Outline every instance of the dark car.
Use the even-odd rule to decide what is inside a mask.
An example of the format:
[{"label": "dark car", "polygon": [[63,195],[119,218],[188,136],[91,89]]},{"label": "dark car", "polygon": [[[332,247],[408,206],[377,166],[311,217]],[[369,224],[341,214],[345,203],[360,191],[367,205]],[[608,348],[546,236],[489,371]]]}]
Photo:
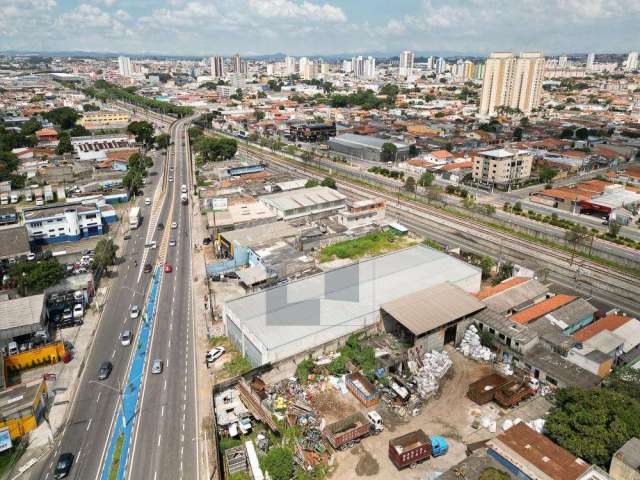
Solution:
[{"label": "dark car", "polygon": [[150,263],[146,263],[144,266],[143,271],[146,273],[150,273],[152,270],[152,265]]},{"label": "dark car", "polygon": [[202,241],[202,244],[205,245],[209,245],[211,243],[211,239],[209,237],[205,237]]},{"label": "dark car", "polygon": [[163,230],[164,228],[164,224],[162,223],[158,223],[157,228],[159,230]]},{"label": "dark car", "polygon": [[104,380],[108,378],[112,370],[112,366],[111,362],[107,361],[106,361],[101,364],[101,365],[99,369],[98,378],[100,380]]},{"label": "dark car", "polygon": [[60,455],[60,456],[56,464],[54,472],[54,478],[56,480],[65,478],[68,476],[73,464],[74,456],[70,453],[64,453]]}]

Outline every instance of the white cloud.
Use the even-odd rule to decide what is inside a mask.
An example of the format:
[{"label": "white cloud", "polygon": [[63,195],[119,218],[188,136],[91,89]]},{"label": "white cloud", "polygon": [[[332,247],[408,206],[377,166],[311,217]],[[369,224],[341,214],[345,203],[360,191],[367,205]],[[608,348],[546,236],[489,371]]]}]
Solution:
[{"label": "white cloud", "polygon": [[345,14],[341,8],[328,4],[318,5],[305,0],[301,3],[288,0],[249,0],[249,6],[255,14],[265,18],[286,19],[303,19],[307,21],[345,22],[347,18]]},{"label": "white cloud", "polygon": [[132,33],[125,25],[115,18],[109,13],[94,5],[86,4],[81,4],[74,10],[66,12],[58,17],[54,24],[60,31],[67,32],[75,37],[77,32],[80,31],[93,33],[98,32],[102,35],[109,37],[125,35],[131,35]]}]

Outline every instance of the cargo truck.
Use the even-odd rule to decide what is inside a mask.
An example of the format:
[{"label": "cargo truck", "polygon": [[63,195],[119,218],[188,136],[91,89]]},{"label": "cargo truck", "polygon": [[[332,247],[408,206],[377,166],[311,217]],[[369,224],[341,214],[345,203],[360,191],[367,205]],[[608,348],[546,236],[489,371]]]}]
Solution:
[{"label": "cargo truck", "polygon": [[389,445],[388,454],[389,458],[398,469],[402,469],[408,466],[413,469],[420,463],[424,462],[432,456],[435,457],[443,455],[448,452],[448,444],[444,438],[440,436],[429,437],[421,430],[417,430],[404,435],[390,440]]},{"label": "cargo truck", "polygon": [[129,216],[129,225],[130,229],[136,229],[139,227],[140,223],[141,216],[140,209],[139,207],[134,207],[130,209]]},{"label": "cargo truck", "polygon": [[350,415],[338,421],[326,426],[323,433],[333,448],[337,450],[344,450],[352,447],[362,439],[372,434],[380,433],[383,429],[382,419],[377,412],[373,411],[366,416],[359,412]]}]

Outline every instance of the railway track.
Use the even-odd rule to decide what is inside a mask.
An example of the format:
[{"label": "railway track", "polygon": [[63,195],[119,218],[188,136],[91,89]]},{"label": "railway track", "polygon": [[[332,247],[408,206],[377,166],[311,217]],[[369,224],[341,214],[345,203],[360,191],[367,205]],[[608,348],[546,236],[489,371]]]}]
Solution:
[{"label": "railway track", "polygon": [[[490,253],[497,253],[506,258],[516,258],[518,262],[539,270],[541,266],[558,277],[572,278],[585,289],[598,294],[599,299],[605,298],[632,313],[640,313],[640,278],[630,274],[597,263],[577,255],[572,257],[570,253],[523,239],[515,235],[493,229],[480,222],[448,214],[436,208],[407,200],[390,193],[337,179],[337,184],[342,192],[355,198],[365,198],[378,197],[387,201],[387,207],[391,214],[413,227],[421,226],[423,231],[429,232],[429,226],[452,232],[447,235],[435,235],[441,238],[447,236],[459,237],[466,246],[475,241],[475,249]],[[322,175],[298,161],[286,159],[266,151],[258,151],[241,144],[241,150],[262,159],[268,159],[271,165],[308,178],[321,179]]]}]

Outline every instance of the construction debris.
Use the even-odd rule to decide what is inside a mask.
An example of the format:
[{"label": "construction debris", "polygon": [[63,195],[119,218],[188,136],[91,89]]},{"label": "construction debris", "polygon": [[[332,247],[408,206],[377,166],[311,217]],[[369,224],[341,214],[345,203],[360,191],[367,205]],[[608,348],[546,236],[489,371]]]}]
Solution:
[{"label": "construction debris", "polygon": [[418,368],[414,361],[408,361],[409,368],[414,375],[414,379],[417,387],[417,392],[423,400],[436,394],[439,387],[439,382],[446,374],[452,365],[452,361],[446,351],[439,352],[433,351],[424,355],[422,359],[422,367]]}]

